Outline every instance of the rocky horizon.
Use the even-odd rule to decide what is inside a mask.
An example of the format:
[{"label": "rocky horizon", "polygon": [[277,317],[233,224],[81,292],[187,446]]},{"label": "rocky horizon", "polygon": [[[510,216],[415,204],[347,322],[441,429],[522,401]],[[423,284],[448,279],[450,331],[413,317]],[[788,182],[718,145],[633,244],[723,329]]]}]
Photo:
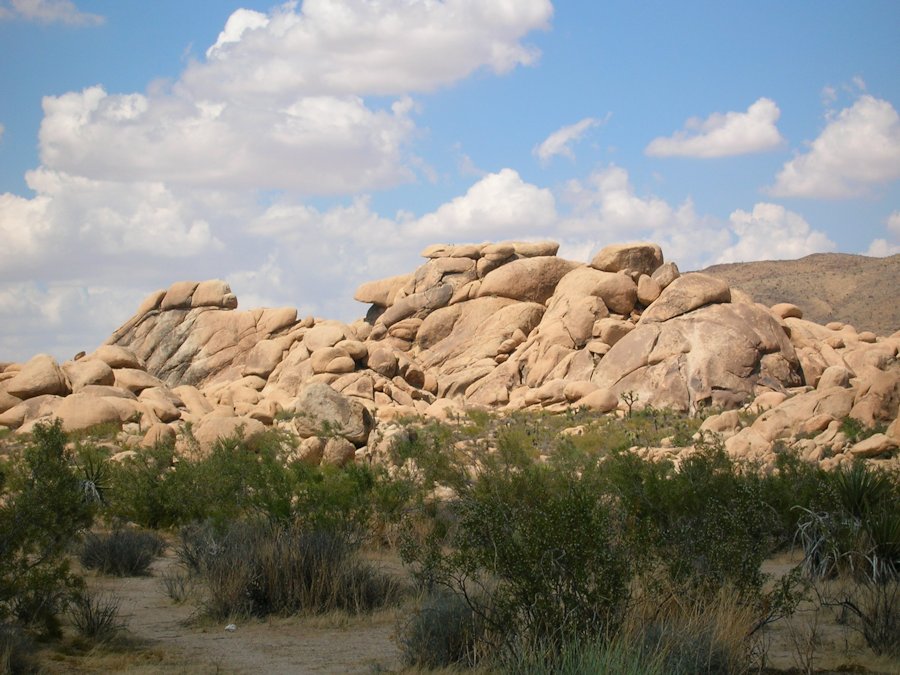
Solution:
[{"label": "rocky horizon", "polygon": [[[837,321],[822,325],[806,320],[796,303],[764,304],[706,272],[681,274],[656,243],[614,244],[601,249],[588,264],[558,258],[556,242],[504,242],[462,245],[433,245],[421,252],[426,261],[413,272],[360,285],[354,298],[370,306],[365,318],[351,323],[313,317],[299,318],[293,307],[242,310],[225,280],[182,281],[150,294],[131,318],[94,352],[60,364],[43,354],[24,363],[0,364],[0,424],[23,434],[40,421],[58,416],[69,431],[104,423],[120,424],[135,446],[184,437],[187,422],[201,447],[242,427],[249,436],[275,424],[299,436],[296,456],[312,463],[376,459],[395,418],[411,415],[442,418],[476,407],[502,411],[537,409],[560,412],[574,406],[614,414],[624,400],[701,415],[714,409],[703,428],[723,435],[729,454],[771,466],[777,444],[796,447],[806,460],[834,467],[853,457],[875,457],[895,461],[900,437],[897,419],[900,402],[900,332],[880,336]],[[853,445],[839,429],[847,416],[884,431]],[[736,410],[766,411],[745,427]],[[323,421],[339,433],[322,434]]]}]

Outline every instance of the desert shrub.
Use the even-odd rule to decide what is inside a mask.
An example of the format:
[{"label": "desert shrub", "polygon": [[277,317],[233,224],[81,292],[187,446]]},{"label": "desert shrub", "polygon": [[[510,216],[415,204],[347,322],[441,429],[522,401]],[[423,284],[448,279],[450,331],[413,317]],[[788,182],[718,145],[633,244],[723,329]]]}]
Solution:
[{"label": "desert shrub", "polygon": [[613,453],[600,469],[607,490],[616,496],[628,521],[628,535],[633,558],[638,567],[655,575],[662,586],[677,588],[679,593],[689,592],[701,598],[713,595],[727,583],[749,601],[759,597],[764,579],[760,571],[761,561],[776,547],[772,535],[776,521],[774,513],[765,500],[762,482],[756,475],[740,473],[719,445],[712,445],[683,460],[678,469],[666,462],[647,462],[630,453]]},{"label": "desert shrub", "polygon": [[776,544],[780,548],[789,546],[792,542],[799,522],[802,518],[803,509],[817,511],[825,509],[834,503],[837,499],[830,474],[817,465],[803,461],[795,451],[786,450],[776,456],[774,471],[762,479],[763,498],[772,510],[778,521],[778,528],[773,533],[776,538]]},{"label": "desert shrub", "polygon": [[160,582],[168,597],[177,603],[181,603],[187,600],[191,593],[192,589],[192,579],[190,575],[182,570],[170,569],[163,572],[160,576]]},{"label": "desert shrub", "polygon": [[399,630],[399,642],[405,664],[421,668],[441,668],[455,666],[475,666],[479,639],[482,628],[479,617],[461,595],[445,592],[435,592],[427,595],[410,617],[404,621]]},{"label": "desert shrub", "polygon": [[830,509],[818,511],[804,508],[798,525],[796,539],[804,551],[803,570],[810,579],[822,604],[840,608],[848,619],[848,625],[862,634],[869,647],[877,654],[897,655],[900,642],[900,482],[896,473],[873,468],[862,462],[856,462],[848,468],[843,468],[830,478],[837,498]]},{"label": "desert shrub", "polygon": [[95,642],[105,642],[115,638],[124,627],[119,615],[119,601],[116,597],[103,594],[80,593],[71,600],[68,610],[68,614],[73,624],[81,636]]},{"label": "desert shrub", "polygon": [[536,642],[555,650],[571,637],[602,634],[616,625],[628,598],[628,569],[619,537],[617,514],[612,506],[598,497],[587,467],[541,465],[532,462],[520,446],[512,443],[481,459],[480,467],[469,484],[459,490],[459,498],[447,508],[446,516],[451,522],[435,522],[430,536],[423,542],[409,539],[401,551],[424,586],[442,588],[464,597],[484,626],[481,651],[515,652],[522,644]]},{"label": "desert shrub", "polygon": [[35,673],[40,671],[35,653],[36,648],[33,642],[20,626],[10,623],[0,623],[0,672],[15,675],[21,673]]},{"label": "desert shrub", "polygon": [[118,529],[110,533],[101,535],[89,533],[82,544],[79,557],[82,565],[88,569],[95,569],[102,573],[117,576],[141,576],[149,574],[149,566],[155,558],[162,554],[165,548],[165,541],[157,533],[125,529]]},{"label": "desert shrub", "polygon": [[80,580],[70,572],[67,551],[77,536],[91,525],[97,506],[92,499],[94,491],[85,489],[86,479],[66,448],[66,437],[58,421],[50,425],[36,425],[33,434],[33,442],[25,448],[21,459],[13,463],[10,472],[0,478],[0,622],[14,617],[46,634],[57,634],[59,630],[58,615],[71,595],[80,585]]},{"label": "desert shrub", "polygon": [[200,459],[175,461],[173,447],[159,446],[130,459],[113,468],[109,515],[153,529],[179,526],[210,520],[223,524],[242,517],[257,515],[285,523],[300,519],[310,528],[333,529],[340,526],[361,534],[371,525],[371,518],[384,518],[385,523],[399,519],[397,513],[406,498],[401,485],[390,480],[383,469],[354,464],[342,469],[334,467],[311,467],[300,462],[285,464],[282,454],[283,437],[276,433],[248,442],[238,436],[217,441],[208,456]]},{"label": "desert shrub", "polygon": [[207,589],[206,613],[216,618],[239,616],[264,616],[272,614],[317,613],[339,610],[355,613],[365,612],[395,602],[400,596],[399,584],[359,558],[345,533],[322,530],[307,530],[296,524],[286,524],[268,521],[234,522],[218,532],[210,528],[198,528],[190,532],[194,542],[178,549],[186,566],[197,571]]}]

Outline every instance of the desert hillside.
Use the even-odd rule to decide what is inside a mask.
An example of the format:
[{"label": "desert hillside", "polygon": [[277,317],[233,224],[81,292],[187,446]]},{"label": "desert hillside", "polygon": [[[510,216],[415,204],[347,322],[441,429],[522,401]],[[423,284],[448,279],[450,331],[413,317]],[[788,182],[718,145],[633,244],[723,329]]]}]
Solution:
[{"label": "desert hillside", "polygon": [[731,286],[749,293],[756,301],[769,305],[781,302],[790,302],[801,308],[806,319],[822,324],[837,321],[852,324],[860,330],[868,330],[880,335],[890,335],[900,328],[900,305],[897,301],[900,284],[900,255],[882,258],[836,253],[811,254],[798,260],[764,261],[715,265],[702,271],[725,281]]}]

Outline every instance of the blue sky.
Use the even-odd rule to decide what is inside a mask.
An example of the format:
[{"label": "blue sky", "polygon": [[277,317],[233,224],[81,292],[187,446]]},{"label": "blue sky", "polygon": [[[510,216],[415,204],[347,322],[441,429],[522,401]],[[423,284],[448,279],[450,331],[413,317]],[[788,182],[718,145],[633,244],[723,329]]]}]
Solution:
[{"label": "blue sky", "polygon": [[0,0],[0,360],[21,360],[44,350],[62,359],[99,345],[151,291],[182,279],[225,278],[244,307],[290,305],[305,314],[353,320],[367,309],[351,299],[362,281],[412,271],[428,243],[550,238],[562,243],[561,255],[585,261],[607,242],[655,240],[683,270],[734,260],[793,258],[822,250],[885,256],[900,252],[900,6],[898,2],[557,2],[545,0],[308,0],[304,2]]}]

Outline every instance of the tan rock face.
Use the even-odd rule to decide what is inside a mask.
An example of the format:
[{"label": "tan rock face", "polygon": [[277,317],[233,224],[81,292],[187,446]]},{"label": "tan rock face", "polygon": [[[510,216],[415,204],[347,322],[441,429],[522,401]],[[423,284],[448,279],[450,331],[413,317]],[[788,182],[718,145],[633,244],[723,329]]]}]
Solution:
[{"label": "tan rock face", "polygon": [[501,297],[526,302],[532,302],[542,304],[553,295],[557,284],[566,274],[579,265],[551,255],[515,260],[491,272],[485,276],[478,292],[478,297]]},{"label": "tan rock face", "polygon": [[657,244],[647,243],[635,243],[633,244],[615,244],[604,247],[592,260],[591,266],[601,271],[612,272],[631,270],[641,274],[652,275],[663,263],[663,256],[661,248]]},{"label": "tan rock face", "polygon": [[287,410],[295,414],[294,426],[298,434],[303,437],[322,435],[323,431],[345,438],[358,446],[364,446],[373,427],[373,420],[367,409],[358,402],[340,394],[328,385],[312,383],[303,387],[297,398]]},{"label": "tan rock face", "polygon": [[667,286],[655,302],[651,304],[643,314],[641,318],[641,323],[658,322],[663,322],[707,305],[718,303],[727,303],[731,301],[731,290],[725,282],[711,276],[698,273],[692,273],[680,277]]},{"label": "tan rock face", "polygon": [[19,372],[5,384],[5,390],[9,395],[22,399],[27,399],[42,395],[67,395],[71,390],[64,374],[54,359],[48,355],[42,354],[34,357],[27,362]]}]

